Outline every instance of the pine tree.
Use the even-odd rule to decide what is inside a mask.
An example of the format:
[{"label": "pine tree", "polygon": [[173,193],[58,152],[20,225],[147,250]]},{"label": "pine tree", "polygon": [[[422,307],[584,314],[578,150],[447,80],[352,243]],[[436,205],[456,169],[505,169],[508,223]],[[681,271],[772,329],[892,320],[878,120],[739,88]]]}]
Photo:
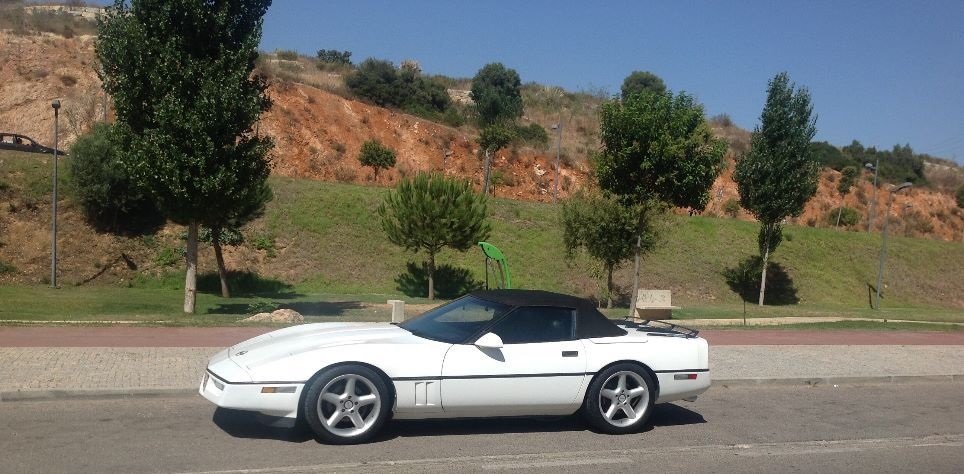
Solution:
[{"label": "pine tree", "polygon": [[388,195],[377,211],[381,219],[381,225],[392,243],[414,252],[425,251],[428,258],[428,298],[434,299],[435,256],[446,247],[461,251],[467,250],[488,237],[491,228],[487,221],[487,206],[485,197],[474,193],[468,181],[447,178],[441,175],[420,173],[414,178],[401,181],[393,192]]}]

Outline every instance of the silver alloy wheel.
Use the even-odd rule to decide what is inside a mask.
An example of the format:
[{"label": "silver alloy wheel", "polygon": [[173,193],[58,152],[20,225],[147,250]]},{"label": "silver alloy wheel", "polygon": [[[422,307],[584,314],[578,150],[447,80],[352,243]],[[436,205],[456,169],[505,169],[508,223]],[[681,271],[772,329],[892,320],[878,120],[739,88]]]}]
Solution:
[{"label": "silver alloy wheel", "polygon": [[346,374],[337,377],[328,382],[322,390],[316,405],[318,416],[329,432],[338,436],[349,437],[357,436],[365,432],[374,425],[380,412],[381,400],[374,384],[368,378],[355,374]]},{"label": "silver alloy wheel", "polygon": [[604,419],[613,426],[622,427],[631,426],[644,416],[649,406],[650,396],[646,383],[640,375],[632,371],[620,371],[610,376],[602,385],[599,394],[598,407]]}]

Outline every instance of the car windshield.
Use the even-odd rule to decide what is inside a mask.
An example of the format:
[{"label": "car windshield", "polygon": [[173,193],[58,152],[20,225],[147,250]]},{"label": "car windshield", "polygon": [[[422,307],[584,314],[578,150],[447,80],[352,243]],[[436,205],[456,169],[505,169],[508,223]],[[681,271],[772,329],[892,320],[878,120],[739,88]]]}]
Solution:
[{"label": "car windshield", "polygon": [[484,300],[471,296],[466,296],[434,309],[416,318],[398,325],[420,337],[453,344],[462,343],[475,334],[491,321],[512,308],[504,304]]}]

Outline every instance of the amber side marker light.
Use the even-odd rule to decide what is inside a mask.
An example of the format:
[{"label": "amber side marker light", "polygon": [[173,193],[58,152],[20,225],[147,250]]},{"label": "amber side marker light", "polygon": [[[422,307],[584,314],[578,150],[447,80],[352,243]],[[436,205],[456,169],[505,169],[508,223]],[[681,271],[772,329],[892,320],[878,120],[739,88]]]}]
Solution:
[{"label": "amber side marker light", "polygon": [[294,393],[296,387],[292,386],[283,386],[281,387],[264,387],[261,389],[261,393]]}]

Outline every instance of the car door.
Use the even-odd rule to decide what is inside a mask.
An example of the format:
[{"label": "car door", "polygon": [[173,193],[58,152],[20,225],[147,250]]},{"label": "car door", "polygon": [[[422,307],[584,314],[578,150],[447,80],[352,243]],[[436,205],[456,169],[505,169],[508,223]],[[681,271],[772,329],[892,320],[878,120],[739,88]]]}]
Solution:
[{"label": "car door", "polygon": [[570,308],[544,307],[520,307],[501,318],[487,331],[498,335],[503,341],[502,348],[482,348],[470,343],[454,345],[446,354],[442,369],[441,393],[443,409],[454,416],[493,416],[565,414],[574,411],[582,401],[577,398],[585,381],[586,358],[583,343],[575,338],[575,311]]}]

